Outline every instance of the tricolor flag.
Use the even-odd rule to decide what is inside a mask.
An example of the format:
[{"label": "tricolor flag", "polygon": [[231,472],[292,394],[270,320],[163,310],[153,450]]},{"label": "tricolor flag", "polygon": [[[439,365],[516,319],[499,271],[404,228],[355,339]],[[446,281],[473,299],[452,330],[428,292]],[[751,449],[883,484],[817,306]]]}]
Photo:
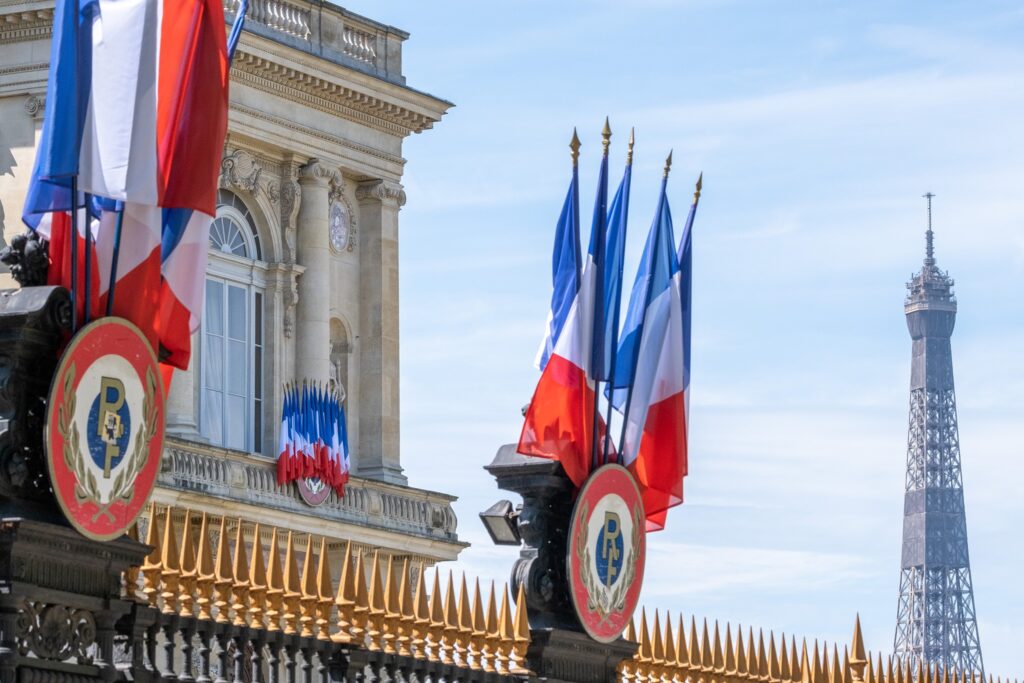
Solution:
[{"label": "tricolor flag", "polygon": [[607,180],[608,170],[607,141],[611,133],[605,123],[605,153],[601,162],[591,240],[579,287],[547,364],[542,373],[527,411],[517,450],[521,454],[559,460],[571,480],[578,486],[582,485],[591,470],[595,437],[604,438],[603,419],[595,426],[595,366],[603,361],[596,343],[595,317],[604,318],[604,292],[601,282],[603,278],[607,212]]},{"label": "tricolor flag", "polygon": [[[46,223],[43,215],[83,206],[86,194],[120,202],[103,209],[96,232],[97,266],[91,297],[101,297],[109,283],[117,209],[123,208],[122,243],[115,281],[125,284],[126,296],[115,300],[114,312],[133,320],[163,347],[162,359],[177,367],[188,367],[191,334],[200,322],[209,225],[215,212],[218,172],[227,122],[228,47],[225,40],[223,8],[219,0],[57,0],[43,130],[23,214],[25,223],[57,243],[66,224],[55,217]],[[78,196],[71,198],[72,182],[77,183]],[[84,261],[84,249],[79,246],[79,259]]]},{"label": "tricolor flag", "polygon": [[656,213],[645,247],[631,297],[619,350],[618,366],[631,380],[626,385],[617,381],[616,385],[629,388],[621,407],[624,412],[624,428],[621,461],[634,474],[641,489],[649,531],[663,528],[667,509],[682,502],[682,481],[687,469],[687,440],[683,314],[681,295],[681,277],[674,239],[671,213],[666,193],[668,165]]},{"label": "tricolor flag", "polygon": [[575,129],[570,146],[573,152],[573,166],[571,183],[556,227],[555,241],[552,262],[552,278],[553,290],[550,309],[546,323],[545,336],[538,350],[534,366],[543,371],[546,366],[567,319],[573,302],[579,289],[581,256],[579,228],[578,152],[580,145]]},{"label": "tricolor flag", "polygon": [[324,387],[303,384],[301,389],[287,386],[284,391],[277,468],[277,483],[282,485],[298,479],[313,478],[318,479],[336,491],[339,496],[343,495],[344,487],[348,480],[350,466],[345,413],[339,398]]}]

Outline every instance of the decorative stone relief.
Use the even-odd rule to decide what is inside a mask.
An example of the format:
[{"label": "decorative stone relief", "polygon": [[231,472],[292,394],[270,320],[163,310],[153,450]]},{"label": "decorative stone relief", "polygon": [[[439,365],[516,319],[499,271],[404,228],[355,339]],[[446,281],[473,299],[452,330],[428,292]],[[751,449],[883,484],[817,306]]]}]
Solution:
[{"label": "decorative stone relief", "polygon": [[258,189],[262,169],[256,158],[250,153],[244,150],[234,150],[222,158],[219,186],[225,189],[237,187],[255,194]]},{"label": "decorative stone relief", "polygon": [[295,320],[295,311],[298,301],[297,274],[293,269],[289,269],[285,274],[285,279],[282,290],[284,315],[283,318],[283,330],[286,337],[291,338],[294,332]]},{"label": "decorative stone relief", "polygon": [[326,184],[329,183],[334,172],[318,159],[314,158],[298,169],[298,178],[299,182],[308,181]]},{"label": "decorative stone relief", "polygon": [[352,205],[344,190],[344,179],[341,173],[335,171],[332,176],[331,181],[331,190],[329,194],[329,201],[332,206],[337,200],[343,206],[348,219],[348,230],[346,251],[351,252],[355,250],[357,238],[357,229],[355,213]]},{"label": "decorative stone relief", "polygon": [[87,610],[70,608],[62,605],[55,605],[25,601],[19,611],[16,626],[16,637],[20,654],[24,656],[30,653],[42,659],[62,661],[75,657],[79,663],[90,663],[91,659],[88,655],[88,650],[96,642],[96,622],[93,614]]},{"label": "decorative stone relief", "polygon": [[379,179],[366,181],[357,185],[356,196],[357,200],[362,201],[374,199],[383,202],[394,202],[400,207],[406,203],[406,195],[401,184],[390,181]]},{"label": "decorative stone relief", "polygon": [[294,263],[296,259],[296,249],[295,240],[296,220],[299,203],[301,196],[301,188],[296,179],[298,171],[298,165],[292,162],[288,162],[283,165],[279,188],[279,204],[281,228],[285,247],[285,262]]},{"label": "decorative stone relief", "polygon": [[34,120],[42,120],[45,108],[45,94],[34,94],[28,96],[24,103],[24,108],[27,115]]}]

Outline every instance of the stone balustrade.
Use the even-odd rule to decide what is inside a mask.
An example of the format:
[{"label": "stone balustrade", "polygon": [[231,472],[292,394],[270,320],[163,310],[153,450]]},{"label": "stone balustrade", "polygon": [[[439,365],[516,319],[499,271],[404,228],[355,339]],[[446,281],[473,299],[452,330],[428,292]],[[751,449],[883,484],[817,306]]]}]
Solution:
[{"label": "stone balustrade", "polygon": [[333,494],[322,504],[313,509],[303,501],[294,485],[279,486],[276,481],[276,469],[273,461],[264,457],[227,450],[180,439],[169,438],[165,446],[163,468],[158,478],[158,486],[175,491],[192,492],[245,504],[305,515],[315,515],[318,519],[352,524],[392,532],[399,532],[462,547],[457,535],[457,520],[451,505],[454,497],[443,494],[369,480],[353,475],[346,486],[344,496],[340,498]]},{"label": "stone balustrade", "polygon": [[[355,68],[396,83],[404,84],[401,68],[401,44],[409,36],[398,29],[375,22],[328,3],[302,0],[249,0],[246,22],[246,31],[289,45],[334,62]],[[241,4],[241,0],[222,0],[227,22],[232,22]]]}]

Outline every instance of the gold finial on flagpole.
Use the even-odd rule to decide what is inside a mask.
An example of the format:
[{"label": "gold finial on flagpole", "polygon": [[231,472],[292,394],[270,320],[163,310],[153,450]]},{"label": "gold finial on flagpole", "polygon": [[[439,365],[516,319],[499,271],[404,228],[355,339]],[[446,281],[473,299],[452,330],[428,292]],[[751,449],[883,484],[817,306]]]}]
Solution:
[{"label": "gold finial on flagpole", "polygon": [[633,159],[634,148],[635,138],[635,129],[631,128],[630,136],[628,141],[627,158],[627,166],[632,165]]},{"label": "gold finial on flagpole", "polygon": [[696,183],[695,191],[693,200],[693,204],[696,205],[700,199],[702,188],[702,179],[703,175],[701,171],[698,180]]},{"label": "gold finial on flagpole", "polygon": [[574,126],[573,136],[569,146],[571,150],[572,161],[573,167],[578,166],[579,152],[581,145],[576,129]]},{"label": "gold finial on flagpole", "polygon": [[673,153],[671,149],[665,161],[664,172],[664,178],[668,178],[670,170],[672,163],[672,159]]},{"label": "gold finial on flagpole", "polygon": [[609,149],[612,131],[611,131],[608,117],[606,115],[606,119],[602,133],[603,154],[607,157]]}]

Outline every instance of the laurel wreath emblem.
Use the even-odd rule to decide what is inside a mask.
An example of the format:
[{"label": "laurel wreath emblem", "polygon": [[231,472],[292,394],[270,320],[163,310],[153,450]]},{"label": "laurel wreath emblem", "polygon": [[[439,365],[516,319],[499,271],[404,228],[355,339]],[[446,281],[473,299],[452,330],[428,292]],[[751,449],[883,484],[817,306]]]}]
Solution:
[{"label": "laurel wreath emblem", "polygon": [[145,382],[145,396],[143,404],[143,421],[137,436],[134,449],[125,467],[115,476],[108,501],[103,503],[95,475],[86,466],[80,448],[80,435],[77,422],[74,418],[77,401],[73,388],[76,372],[75,364],[71,362],[64,377],[63,388],[64,399],[58,410],[58,429],[64,441],[62,453],[65,464],[75,477],[75,498],[80,503],[91,502],[99,507],[91,520],[95,521],[104,514],[112,521],[116,519],[110,508],[119,501],[131,499],[135,482],[146,462],[146,454],[157,427],[156,378],[152,368],[147,368]]},{"label": "laurel wreath emblem", "polygon": [[[592,558],[589,540],[586,527],[582,528],[576,539],[575,554],[583,569],[580,573],[588,598],[587,609],[597,613],[602,624],[614,613],[621,612],[625,606],[626,595],[636,576],[636,564],[639,557],[639,550],[641,526],[644,522],[643,512],[639,505],[635,505],[632,514],[631,550],[626,561],[624,574],[611,591],[598,584],[589,569]],[[580,511],[580,519],[585,520],[589,519],[589,503],[585,501]]]}]

